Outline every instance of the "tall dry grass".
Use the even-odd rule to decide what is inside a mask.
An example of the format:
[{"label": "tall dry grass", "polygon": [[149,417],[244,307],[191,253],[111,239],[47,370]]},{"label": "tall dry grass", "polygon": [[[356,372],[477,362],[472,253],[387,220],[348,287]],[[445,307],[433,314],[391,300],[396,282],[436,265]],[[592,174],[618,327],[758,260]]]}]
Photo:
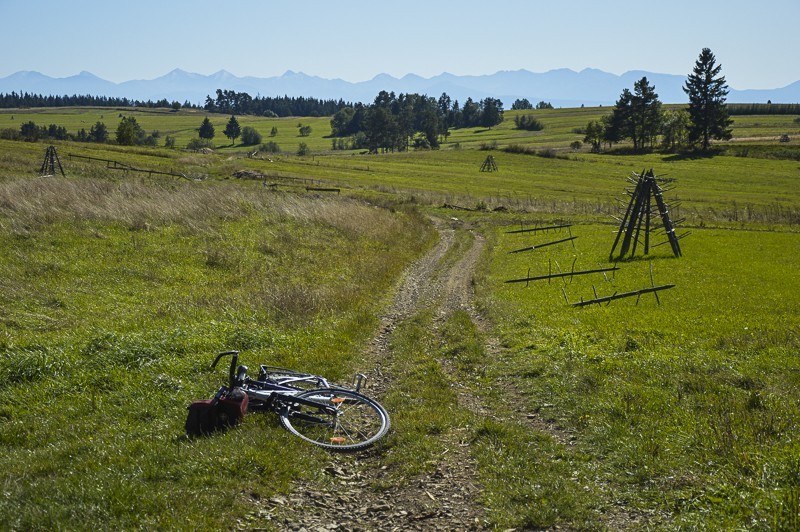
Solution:
[{"label": "tall dry grass", "polygon": [[403,218],[389,218],[380,208],[360,201],[322,196],[310,196],[276,192],[234,183],[214,183],[204,184],[173,182],[157,183],[147,180],[112,181],[101,179],[74,179],[55,177],[29,179],[23,178],[0,182],[0,229],[8,229],[17,233],[24,233],[50,223],[92,221],[123,224],[134,230],[145,230],[151,227],[179,223],[191,228],[203,228],[210,221],[242,219],[257,210],[267,217],[267,222],[279,222],[289,219],[301,223],[324,223],[345,232],[385,240],[403,230]]}]

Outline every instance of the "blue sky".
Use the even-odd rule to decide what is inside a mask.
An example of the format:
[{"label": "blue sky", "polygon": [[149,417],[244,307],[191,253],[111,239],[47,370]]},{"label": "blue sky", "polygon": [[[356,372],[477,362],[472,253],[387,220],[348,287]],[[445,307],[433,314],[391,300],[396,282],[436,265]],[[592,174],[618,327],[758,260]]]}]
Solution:
[{"label": "blue sky", "polygon": [[427,78],[445,72],[460,75],[479,75],[520,68],[539,73],[558,68],[595,68],[616,74],[632,70],[687,75],[704,46],[712,49],[730,86],[737,89],[778,88],[800,80],[800,41],[796,38],[800,19],[800,0],[675,0],[656,2],[581,0],[382,1],[376,0],[275,1],[139,0],[133,2],[77,0],[0,0],[0,50],[0,78],[22,70],[34,70],[53,77],[72,76],[84,70],[114,82],[156,78],[176,68],[207,75],[224,69],[237,76],[271,77],[291,70],[327,78],[358,82],[386,73],[399,78],[411,72]]}]

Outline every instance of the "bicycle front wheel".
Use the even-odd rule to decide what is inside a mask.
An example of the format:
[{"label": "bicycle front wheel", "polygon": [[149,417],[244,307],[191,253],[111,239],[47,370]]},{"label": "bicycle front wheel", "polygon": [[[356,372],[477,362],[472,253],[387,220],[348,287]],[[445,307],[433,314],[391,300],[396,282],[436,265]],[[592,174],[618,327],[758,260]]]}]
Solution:
[{"label": "bicycle front wheel", "polygon": [[313,444],[335,451],[355,451],[367,448],[384,436],[388,431],[390,424],[388,413],[379,403],[356,392],[342,389],[326,388],[301,392],[294,397],[303,401],[286,400],[288,404],[280,414],[281,423],[288,431]]}]

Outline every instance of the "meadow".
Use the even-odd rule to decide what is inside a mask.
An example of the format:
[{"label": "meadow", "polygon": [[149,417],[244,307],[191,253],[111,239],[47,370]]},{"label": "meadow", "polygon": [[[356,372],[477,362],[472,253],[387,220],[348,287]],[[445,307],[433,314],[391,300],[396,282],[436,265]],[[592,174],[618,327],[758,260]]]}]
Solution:
[{"label": "meadow", "polygon": [[[274,419],[255,416],[224,436],[190,441],[182,433],[186,403],[212,394],[222,377],[206,370],[215,351],[238,347],[248,359],[307,369],[344,381],[363,363],[363,353],[400,273],[436,241],[426,216],[461,220],[458,239],[466,247],[470,229],[485,235],[488,245],[475,281],[478,304],[503,349],[489,355],[484,334],[458,312],[438,331],[424,312],[401,327],[395,344],[396,382],[385,397],[395,429],[379,452],[389,482],[402,484],[428,471],[445,433],[465,430],[484,488],[483,500],[493,526],[590,528],[739,529],[793,529],[800,515],[800,447],[797,439],[800,374],[800,234],[800,164],[794,157],[772,158],[764,147],[795,150],[800,127],[792,116],[735,116],[731,155],[708,156],[595,154],[571,148],[580,128],[605,112],[596,108],[530,111],[546,125],[541,133],[515,131],[512,112],[496,129],[455,130],[440,150],[376,155],[332,151],[328,118],[238,118],[281,146],[283,153],[248,157],[252,149],[219,138],[228,116],[210,116],[218,132],[213,153],[185,152],[205,113],[144,110],[134,114],[145,130],[175,136],[177,149],[55,143],[67,176],[36,177],[47,144],[0,140],[0,440],[3,448],[0,523],[7,529],[172,528],[215,529],[241,527],[257,502],[288,491],[294,478],[317,479],[329,456],[285,434]],[[649,168],[676,181],[666,196],[686,232],[680,259],[660,245],[649,256],[621,262],[615,274],[516,284],[504,281],[550,271],[606,267],[628,176]],[[73,131],[103,120],[112,133],[123,109],[30,110],[0,111],[0,130],[32,119],[37,125],[60,124]],[[490,418],[459,410],[434,359],[451,360],[461,382],[495,412]],[[650,286],[652,282],[677,286],[660,294],[579,309],[570,302]],[[70,154],[117,160],[139,168],[184,172],[202,182],[121,171]],[[571,244],[514,254],[508,252],[570,235],[579,237]],[[573,224],[560,232],[509,234],[510,230],[557,223]],[[341,194],[309,194],[309,183],[338,187]],[[488,154],[496,158],[498,172],[478,171]],[[240,169],[260,173],[260,179],[234,179]],[[310,137],[298,137],[297,123],[312,125]],[[306,142],[313,154],[295,156],[297,143]],[[542,419],[551,429],[527,425],[529,415]],[[508,145],[527,146],[531,154],[505,152]],[[781,133],[793,137],[788,146],[777,146]]]}]

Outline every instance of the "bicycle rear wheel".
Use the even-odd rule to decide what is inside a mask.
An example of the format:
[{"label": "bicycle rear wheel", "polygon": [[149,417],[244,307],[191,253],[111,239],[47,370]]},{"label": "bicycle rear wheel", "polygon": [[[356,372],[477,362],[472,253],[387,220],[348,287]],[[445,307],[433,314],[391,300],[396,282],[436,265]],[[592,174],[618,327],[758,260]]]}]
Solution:
[{"label": "bicycle rear wheel", "polygon": [[384,436],[388,431],[390,424],[388,413],[379,403],[359,393],[342,389],[326,388],[302,392],[295,397],[306,401],[294,403],[290,398],[286,398],[287,406],[280,414],[281,423],[288,431],[313,444],[335,451],[355,451],[367,448]]}]

